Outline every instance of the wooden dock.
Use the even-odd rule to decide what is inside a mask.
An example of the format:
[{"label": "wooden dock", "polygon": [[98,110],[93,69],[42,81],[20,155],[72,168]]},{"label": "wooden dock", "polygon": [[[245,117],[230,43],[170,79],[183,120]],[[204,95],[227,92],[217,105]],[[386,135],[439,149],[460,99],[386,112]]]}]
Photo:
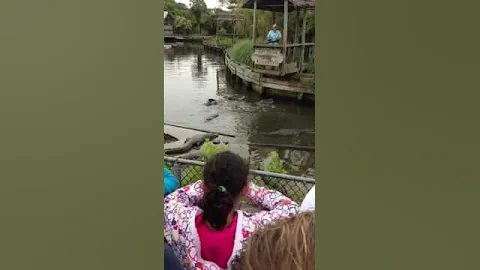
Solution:
[{"label": "wooden dock", "polygon": [[241,79],[245,83],[250,85],[253,89],[261,94],[267,93],[274,96],[279,96],[296,97],[299,101],[305,98],[314,101],[315,91],[315,85],[314,74],[302,74],[295,78],[290,79],[282,78],[268,77],[254,71],[247,65],[235,62],[229,58],[227,54],[225,54],[225,62],[227,69],[231,74],[236,76]]}]

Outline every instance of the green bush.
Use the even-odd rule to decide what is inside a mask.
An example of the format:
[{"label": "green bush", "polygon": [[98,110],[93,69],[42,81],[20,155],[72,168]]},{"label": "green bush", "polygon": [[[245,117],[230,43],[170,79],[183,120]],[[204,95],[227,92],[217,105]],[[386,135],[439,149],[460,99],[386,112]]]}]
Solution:
[{"label": "green bush", "polygon": [[241,63],[251,66],[253,63],[251,59],[253,49],[252,46],[252,41],[247,39],[242,39],[237,42],[226,51],[228,55],[234,62]]},{"label": "green bush", "polygon": [[[279,156],[277,152],[273,151],[274,152],[270,152],[269,157],[263,162],[267,161],[266,163],[262,163],[260,166],[260,170],[275,173],[284,174],[288,174],[288,172],[285,168],[285,164],[284,163]],[[279,190],[280,186],[278,182],[276,180],[272,181],[273,180],[268,177],[262,177],[258,176],[254,178],[257,182],[262,184],[260,185],[264,185],[272,189]]]},{"label": "green bush", "polygon": [[209,159],[218,153],[223,152],[230,150],[230,146],[222,143],[220,144],[215,144],[207,140],[206,140],[204,144],[202,146],[200,150],[205,154],[206,158]]},{"label": "green bush", "polygon": [[192,21],[182,16],[175,16],[174,21],[174,26],[176,31],[184,32],[185,33],[189,32],[193,29],[193,25]]},{"label": "green bush", "polygon": [[269,156],[271,159],[271,160],[266,167],[263,163],[260,167],[261,167],[261,170],[275,173],[284,174],[288,174],[288,172],[285,168],[284,163],[280,158],[277,152],[274,151],[270,153]]}]

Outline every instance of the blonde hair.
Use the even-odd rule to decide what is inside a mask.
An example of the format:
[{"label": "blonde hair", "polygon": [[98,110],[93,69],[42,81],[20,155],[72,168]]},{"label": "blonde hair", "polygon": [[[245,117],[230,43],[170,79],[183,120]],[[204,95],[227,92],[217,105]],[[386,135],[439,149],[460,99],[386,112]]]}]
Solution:
[{"label": "blonde hair", "polygon": [[246,245],[233,265],[233,270],[262,270],[267,269],[290,270],[311,270],[315,269],[315,213],[308,211],[292,217],[282,219],[269,225],[253,234],[249,239]]}]

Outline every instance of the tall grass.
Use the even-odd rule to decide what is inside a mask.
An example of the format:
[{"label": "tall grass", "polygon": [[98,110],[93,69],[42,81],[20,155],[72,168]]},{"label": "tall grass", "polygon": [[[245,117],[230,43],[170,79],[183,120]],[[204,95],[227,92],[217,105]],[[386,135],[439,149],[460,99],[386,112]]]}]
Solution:
[{"label": "tall grass", "polygon": [[315,65],[314,60],[310,60],[308,63],[308,65],[306,69],[307,73],[315,73]]},{"label": "tall grass", "polygon": [[253,49],[252,46],[252,41],[248,39],[242,39],[237,42],[231,47],[226,51],[228,55],[234,62],[241,63],[251,66],[253,63],[251,59]]}]

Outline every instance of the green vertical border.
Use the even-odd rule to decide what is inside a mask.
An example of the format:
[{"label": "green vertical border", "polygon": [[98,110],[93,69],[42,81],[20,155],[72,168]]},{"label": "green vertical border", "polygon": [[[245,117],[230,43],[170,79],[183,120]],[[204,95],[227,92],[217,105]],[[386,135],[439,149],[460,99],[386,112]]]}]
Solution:
[{"label": "green vertical border", "polygon": [[[161,119],[160,121],[162,124],[161,128],[163,134],[164,126],[164,105],[165,107],[164,100],[164,78],[165,80],[164,73],[164,31],[163,14],[165,5],[164,0],[160,0],[161,6],[162,4],[162,9],[161,13],[162,15],[162,19],[159,27],[161,35],[161,40],[160,42],[162,47],[160,51],[161,61],[160,69],[161,85],[161,91],[162,101],[158,104],[160,104],[161,111],[160,115]],[[160,205],[161,209],[160,210],[161,214],[160,218],[162,227],[161,231],[162,239],[164,234],[163,231],[164,218],[163,211],[164,207],[163,206],[164,202],[163,197],[164,192],[163,177],[163,168],[161,168],[162,179],[161,181],[162,185],[161,189],[162,193],[162,199]],[[161,255],[160,253],[161,264],[160,269],[164,269],[164,243],[163,238],[160,244],[161,246]],[[160,152],[161,158],[162,166],[164,166],[164,146],[163,148],[164,142],[162,135],[160,140],[162,144],[161,149],[161,154]]]},{"label": "green vertical border", "polygon": [[478,31],[480,1],[332,1],[322,0],[316,2],[316,91],[317,219],[317,269],[402,269],[479,269],[479,183],[479,95],[480,45]]},{"label": "green vertical border", "polygon": [[162,194],[163,68],[162,29],[163,1],[151,0],[128,1],[100,0],[70,1],[51,0],[39,1],[33,0],[21,1],[6,0],[0,2],[0,269],[18,270],[37,269],[61,270],[108,269],[163,269]]},{"label": "green vertical border", "polygon": [[[5,1],[0,2],[0,216],[0,269],[163,269],[161,180],[163,101],[162,1],[29,1]],[[478,204],[478,88],[479,41],[478,36],[478,1],[454,1],[447,3],[436,1],[318,1],[316,18],[317,92],[316,105],[318,205],[317,256],[316,267],[322,269],[478,269],[479,235]]]}]

